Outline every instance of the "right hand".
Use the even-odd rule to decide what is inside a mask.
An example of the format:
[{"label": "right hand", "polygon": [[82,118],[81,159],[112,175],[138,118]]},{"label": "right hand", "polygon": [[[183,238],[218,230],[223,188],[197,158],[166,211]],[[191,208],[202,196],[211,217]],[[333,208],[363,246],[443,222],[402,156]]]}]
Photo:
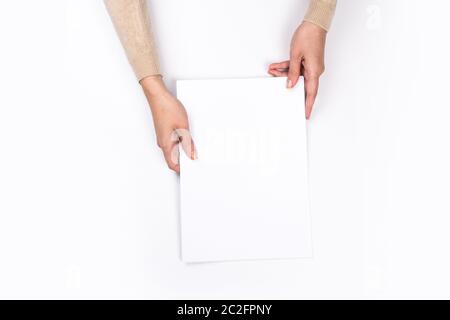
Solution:
[{"label": "right hand", "polygon": [[182,148],[189,158],[193,160],[197,159],[196,152],[192,138],[189,132],[189,125],[187,113],[181,102],[173,96],[165,86],[161,76],[152,76],[142,79],[140,82],[149,103],[152,113],[157,140],[157,143],[163,152],[165,160],[169,168],[178,173],[180,172],[178,143],[181,143]]},{"label": "right hand", "polygon": [[303,75],[305,83],[305,113],[306,119],[310,118],[314,103],[318,92],[319,84],[319,79],[324,71],[324,55],[327,31],[321,27],[311,22],[304,21],[296,30],[292,38],[290,50],[290,60],[278,63],[274,63],[269,66],[269,74],[276,76],[287,76],[287,87],[292,88],[296,85],[299,79],[300,75]]}]

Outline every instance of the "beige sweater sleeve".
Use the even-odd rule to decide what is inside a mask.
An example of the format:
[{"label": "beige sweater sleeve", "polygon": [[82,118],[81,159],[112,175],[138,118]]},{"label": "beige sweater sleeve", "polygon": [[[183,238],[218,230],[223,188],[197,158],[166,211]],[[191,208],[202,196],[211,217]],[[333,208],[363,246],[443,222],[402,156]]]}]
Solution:
[{"label": "beige sweater sleeve", "polygon": [[146,0],[104,0],[105,4],[120,40],[125,50],[128,59],[133,69],[138,80],[140,80],[148,76],[160,74],[159,63],[147,9]]},{"label": "beige sweater sleeve", "polygon": [[328,31],[330,27],[334,14],[336,6],[337,0],[311,0],[308,10],[305,16],[304,21],[311,22],[323,28]]},{"label": "beige sweater sleeve", "polygon": [[[104,0],[105,4],[120,40],[124,48],[129,61],[132,66],[138,80],[140,80],[148,76],[160,74],[158,58],[148,15],[146,0]],[[334,13],[337,0],[311,0],[309,7],[304,19],[306,21],[311,22],[327,30],[329,29]]]}]

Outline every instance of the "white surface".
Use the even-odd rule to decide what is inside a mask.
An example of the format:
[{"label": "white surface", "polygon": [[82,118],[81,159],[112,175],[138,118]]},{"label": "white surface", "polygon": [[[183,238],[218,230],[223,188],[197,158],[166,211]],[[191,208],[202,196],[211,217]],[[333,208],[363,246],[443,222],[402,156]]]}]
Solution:
[{"label": "white surface", "polygon": [[[0,297],[155,298],[348,298],[381,297],[450,298],[450,258],[449,246],[450,205],[447,192],[450,176],[448,71],[450,67],[450,45],[447,40],[450,2],[439,0],[341,0],[327,44],[326,73],[321,81],[320,94],[307,130],[310,145],[311,205],[314,230],[314,259],[310,261],[263,261],[185,266],[178,258],[177,178],[167,168],[156,146],[150,114],[142,93],[131,72],[101,1],[84,0],[0,1],[0,34],[2,41],[0,73]],[[256,1],[220,0],[210,1],[158,0],[153,2],[158,40],[169,39],[161,45],[164,69],[173,88],[172,79],[264,76],[268,62],[287,58],[289,38],[308,1],[290,0]],[[192,44],[187,48],[186,35]]]},{"label": "white surface", "polygon": [[200,155],[196,162],[181,153],[180,169],[181,254],[184,262],[203,262],[235,260],[295,258],[308,258],[312,257],[311,236],[311,223],[308,210],[306,136],[304,113],[304,88],[302,83],[292,90],[286,89],[286,78],[256,78],[252,79],[196,80],[177,81],[177,95],[189,111],[190,126],[197,150]]}]

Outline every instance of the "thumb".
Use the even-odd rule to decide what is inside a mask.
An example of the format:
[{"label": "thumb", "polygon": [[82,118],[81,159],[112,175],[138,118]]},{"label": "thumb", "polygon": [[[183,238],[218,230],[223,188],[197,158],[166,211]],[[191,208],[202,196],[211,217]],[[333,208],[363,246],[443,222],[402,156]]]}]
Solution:
[{"label": "thumb", "polygon": [[301,68],[301,64],[299,59],[293,58],[291,56],[289,67],[287,83],[287,88],[294,88],[297,83],[299,79],[300,75]]},{"label": "thumb", "polygon": [[178,139],[180,143],[183,150],[188,157],[193,160],[197,159],[197,154],[193,140],[189,130],[185,129],[176,129],[175,131],[178,137]]}]

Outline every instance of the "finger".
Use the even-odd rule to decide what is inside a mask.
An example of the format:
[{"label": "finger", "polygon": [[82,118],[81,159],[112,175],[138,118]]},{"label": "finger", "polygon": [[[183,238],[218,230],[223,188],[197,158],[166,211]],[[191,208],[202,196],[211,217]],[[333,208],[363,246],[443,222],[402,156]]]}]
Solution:
[{"label": "finger", "polygon": [[277,63],[273,63],[269,65],[269,70],[276,69],[288,69],[289,67],[289,60],[285,61]]},{"label": "finger", "polygon": [[185,129],[177,129],[175,130],[178,136],[179,141],[183,150],[188,157],[192,160],[194,160],[197,158],[195,146],[191,135],[189,131]]},{"label": "finger", "polygon": [[297,83],[300,76],[301,66],[301,61],[298,59],[293,59],[291,58],[289,66],[287,84],[287,88],[294,88]]},{"label": "finger", "polygon": [[179,173],[180,169],[179,162],[179,154],[178,143],[175,142],[168,146],[162,148],[163,154],[166,162],[169,168],[174,171],[178,173]]},{"label": "finger", "polygon": [[273,69],[274,70],[269,70],[268,73],[273,76],[278,77],[287,77],[288,73],[288,69],[283,70]]},{"label": "finger", "polygon": [[306,119],[309,119],[311,115],[314,103],[317,96],[319,84],[319,77],[305,77],[305,92],[306,96],[305,105],[305,115]]}]

